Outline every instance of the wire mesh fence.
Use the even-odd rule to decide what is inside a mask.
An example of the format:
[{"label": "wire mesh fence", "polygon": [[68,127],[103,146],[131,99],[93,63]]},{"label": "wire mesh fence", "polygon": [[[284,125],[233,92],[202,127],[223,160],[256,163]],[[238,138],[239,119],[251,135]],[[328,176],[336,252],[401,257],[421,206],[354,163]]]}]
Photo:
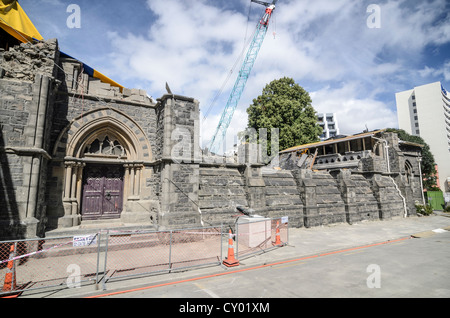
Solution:
[{"label": "wire mesh fence", "polygon": [[[223,226],[162,231],[117,231],[107,230],[87,235],[71,236],[30,240],[0,242],[0,276],[2,287],[0,291],[1,296],[12,293],[47,288],[74,288],[88,284],[103,284],[104,289],[109,280],[130,278],[136,276],[204,266],[221,265],[228,246],[229,235]],[[237,258],[287,244],[287,223],[279,219],[266,219],[250,222],[235,223],[235,253]]]},{"label": "wire mesh fence", "polygon": [[65,237],[45,239],[4,242],[0,243],[0,277],[4,277],[3,287],[1,293],[6,293],[14,291],[36,289],[59,286],[66,287],[72,284],[82,284],[88,282],[92,282],[98,279],[97,263],[98,257],[98,251],[97,243],[99,234],[95,234],[88,244],[79,245],[74,237]]},{"label": "wire mesh fence", "polygon": [[105,282],[109,280],[152,273],[207,265],[220,264],[221,260],[221,227],[213,227],[209,228],[200,228],[184,230],[152,232],[142,232],[134,234],[120,233],[109,233],[107,245],[107,258],[105,261],[105,269],[106,277]]}]

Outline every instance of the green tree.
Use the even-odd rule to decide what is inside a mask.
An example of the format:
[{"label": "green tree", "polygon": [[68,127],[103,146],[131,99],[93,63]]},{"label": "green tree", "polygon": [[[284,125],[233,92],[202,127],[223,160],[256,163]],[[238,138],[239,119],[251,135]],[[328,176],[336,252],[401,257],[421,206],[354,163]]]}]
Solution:
[{"label": "green tree", "polygon": [[248,128],[254,128],[258,135],[261,128],[267,129],[267,137],[268,143],[267,147],[269,154],[271,147],[270,142],[272,138],[270,134],[272,128],[279,128],[279,151],[298,145],[319,141],[319,137],[322,133],[322,129],[318,124],[318,120],[316,112],[312,106],[312,101],[308,92],[306,91],[291,78],[284,77],[273,81],[265,86],[260,96],[253,100],[253,104],[247,109],[248,117]]},{"label": "green tree", "polygon": [[435,173],[436,175],[435,162],[434,157],[432,153],[428,144],[419,136],[414,136],[409,134],[405,131],[401,129],[390,128],[385,131],[397,133],[400,140],[411,142],[423,145],[422,151],[422,155],[421,168],[424,180],[423,185],[425,189],[432,190],[438,187],[436,178]]}]

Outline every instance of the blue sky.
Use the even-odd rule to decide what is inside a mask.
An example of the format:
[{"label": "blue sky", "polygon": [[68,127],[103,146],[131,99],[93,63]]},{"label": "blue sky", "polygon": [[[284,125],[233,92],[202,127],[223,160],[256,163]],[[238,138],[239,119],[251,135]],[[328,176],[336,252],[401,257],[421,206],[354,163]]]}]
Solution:
[{"label": "blue sky", "polygon": [[[314,108],[319,112],[335,112],[342,134],[360,133],[367,126],[370,130],[397,126],[395,93],[428,83],[439,81],[450,91],[450,2],[446,0],[313,0],[279,0],[272,22],[230,127],[227,145],[232,144],[237,132],[245,128],[247,121],[246,109],[268,82],[285,76],[291,77],[311,94]],[[77,58],[127,87],[144,89],[156,99],[165,94],[165,85],[167,81],[174,93],[196,98],[200,103],[203,118],[217,92],[222,86],[226,78],[264,11],[264,7],[246,0],[135,0],[131,1],[43,0],[18,0],[45,39],[58,38],[61,50]],[[204,141],[212,136],[239,69],[235,69],[223,93],[202,124],[202,137]],[[70,4],[77,4],[81,10],[81,28],[69,28],[66,22],[71,13],[66,10]],[[367,22],[373,12],[367,9],[374,3],[380,10],[379,28],[370,28]]]}]

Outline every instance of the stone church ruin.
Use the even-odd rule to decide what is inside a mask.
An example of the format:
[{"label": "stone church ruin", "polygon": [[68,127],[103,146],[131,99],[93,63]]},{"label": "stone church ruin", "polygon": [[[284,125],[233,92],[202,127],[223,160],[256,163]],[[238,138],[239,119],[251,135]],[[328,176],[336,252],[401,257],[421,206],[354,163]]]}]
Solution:
[{"label": "stone church ruin", "polygon": [[0,49],[0,177],[0,240],[45,237],[49,232],[65,229],[80,229],[86,224],[102,224],[114,222],[119,226],[136,225],[157,229],[175,228],[234,223],[238,209],[266,217],[287,216],[291,227],[308,227],[415,216],[414,202],[422,200],[420,162],[421,146],[399,140],[396,134],[381,130],[292,148],[281,152],[277,166],[261,163],[256,143],[239,145],[238,156],[218,160],[199,147],[199,102],[193,98],[169,93],[154,101],[142,90],[115,87],[85,73],[81,62],[61,53],[56,39],[34,43],[26,43]]}]

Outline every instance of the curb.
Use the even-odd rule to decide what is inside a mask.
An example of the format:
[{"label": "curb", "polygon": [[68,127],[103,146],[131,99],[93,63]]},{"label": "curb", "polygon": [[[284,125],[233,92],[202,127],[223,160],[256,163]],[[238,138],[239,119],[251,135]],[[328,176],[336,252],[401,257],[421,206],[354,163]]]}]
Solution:
[{"label": "curb", "polygon": [[428,231],[421,232],[414,234],[411,235],[411,237],[416,238],[425,238],[433,236],[439,233],[450,231],[450,226],[449,226],[442,229],[440,228]]}]

